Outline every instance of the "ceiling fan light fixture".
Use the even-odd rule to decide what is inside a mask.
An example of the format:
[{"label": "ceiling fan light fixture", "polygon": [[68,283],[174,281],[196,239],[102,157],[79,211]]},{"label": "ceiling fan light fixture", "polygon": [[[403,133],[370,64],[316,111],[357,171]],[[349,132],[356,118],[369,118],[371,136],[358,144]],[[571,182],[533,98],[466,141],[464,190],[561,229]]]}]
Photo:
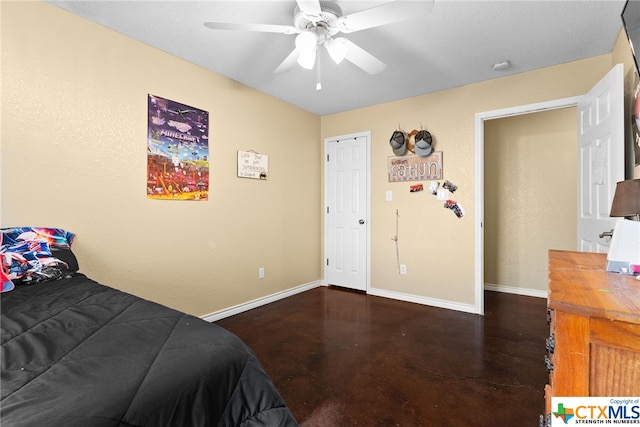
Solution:
[{"label": "ceiling fan light fixture", "polygon": [[349,33],[413,19],[431,11],[434,0],[396,1],[384,1],[380,5],[344,15],[336,0],[294,0],[297,4],[294,10],[293,25],[279,25],[221,22],[204,22],[205,26],[210,29],[251,31],[295,35],[295,47],[273,72],[281,73],[290,69],[297,63],[302,67],[311,70],[314,66],[319,67],[321,62],[316,56],[320,51],[317,46],[324,46],[335,63],[340,63],[345,59],[369,74],[374,75],[383,71],[387,67],[383,62],[347,38],[340,37],[332,38],[338,33]]},{"label": "ceiling fan light fixture", "polygon": [[341,37],[334,39],[330,39],[326,44],[327,51],[332,59],[336,64],[340,64],[346,56],[348,51],[348,47],[344,40],[346,40]]},{"label": "ceiling fan light fixture", "polygon": [[306,69],[311,70],[314,66],[316,58],[316,48],[310,49],[302,50],[297,60],[298,64],[302,67]]},{"label": "ceiling fan light fixture", "polygon": [[296,48],[303,51],[314,51],[318,40],[317,34],[313,32],[309,31],[305,31],[296,36],[295,43]]}]

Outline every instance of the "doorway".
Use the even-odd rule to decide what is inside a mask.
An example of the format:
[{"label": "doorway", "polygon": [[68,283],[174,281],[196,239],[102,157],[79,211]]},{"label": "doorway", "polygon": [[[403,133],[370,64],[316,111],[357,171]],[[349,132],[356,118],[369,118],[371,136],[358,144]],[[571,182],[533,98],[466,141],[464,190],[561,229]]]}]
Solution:
[{"label": "doorway", "polygon": [[[476,114],[475,119],[476,200],[475,249],[475,308],[477,313],[484,314],[484,284],[485,256],[484,252],[485,204],[484,196],[485,174],[485,120],[489,120],[570,107],[578,107],[578,147],[577,151],[578,163],[577,237],[580,242],[597,240],[591,236],[597,228],[602,229],[603,224],[611,226],[614,222],[608,213],[616,183],[624,178],[624,111],[623,64],[616,64],[586,95]],[[605,236],[601,234],[597,237],[602,240]],[[584,250],[585,245],[581,243],[580,248]]]},{"label": "doorway", "polygon": [[535,113],[577,106],[581,97],[572,97],[498,110],[491,111],[475,114],[475,149],[476,153],[475,160],[475,192],[476,196],[475,213],[477,220],[475,230],[475,312],[484,315],[484,282],[485,272],[484,235],[484,225],[485,198],[484,194],[485,176],[485,121]]},{"label": "doorway", "polygon": [[576,151],[578,136],[576,124],[577,111],[576,107],[563,108],[485,121],[485,132],[484,195],[485,199],[484,226],[484,274],[485,290],[511,293],[539,297],[547,297],[547,277],[548,249],[577,250],[577,220],[576,216],[578,171]]}]

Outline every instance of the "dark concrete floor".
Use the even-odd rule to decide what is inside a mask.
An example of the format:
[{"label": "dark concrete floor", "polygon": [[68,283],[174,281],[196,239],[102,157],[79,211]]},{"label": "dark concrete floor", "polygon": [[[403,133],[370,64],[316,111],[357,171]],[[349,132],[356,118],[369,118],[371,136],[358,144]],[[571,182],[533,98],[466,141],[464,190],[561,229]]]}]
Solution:
[{"label": "dark concrete floor", "polygon": [[493,292],[485,292],[485,317],[372,296],[332,287],[320,287],[217,322],[243,339],[255,352],[302,427],[323,426],[538,426],[538,416],[544,411],[544,386],[548,377],[544,364],[545,339],[550,330],[546,322],[546,299]]}]

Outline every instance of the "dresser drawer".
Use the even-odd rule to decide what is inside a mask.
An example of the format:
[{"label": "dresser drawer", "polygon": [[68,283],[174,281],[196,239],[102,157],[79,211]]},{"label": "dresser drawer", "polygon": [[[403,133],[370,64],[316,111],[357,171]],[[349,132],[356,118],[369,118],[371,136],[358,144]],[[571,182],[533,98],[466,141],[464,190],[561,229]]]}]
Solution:
[{"label": "dresser drawer", "polygon": [[550,384],[553,388],[554,394],[560,396],[589,396],[589,317],[558,311],[554,311],[553,321],[554,325],[555,344],[554,351],[550,358],[553,366],[550,372]]}]

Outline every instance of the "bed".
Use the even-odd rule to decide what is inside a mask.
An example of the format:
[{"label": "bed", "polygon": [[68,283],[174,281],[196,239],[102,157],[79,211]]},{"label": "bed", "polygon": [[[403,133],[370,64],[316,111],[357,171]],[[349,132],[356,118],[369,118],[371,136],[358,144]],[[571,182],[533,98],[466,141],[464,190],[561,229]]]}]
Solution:
[{"label": "bed", "polygon": [[[15,240],[3,229],[1,314],[1,382],[0,419],[3,426],[216,426],[298,426],[279,393],[253,353],[239,338],[222,328],[203,320],[98,283],[77,272],[77,262],[70,248],[73,235],[65,237],[66,243],[49,243],[48,249],[38,246],[41,261],[37,268],[43,276],[31,274],[21,264],[26,257],[19,258],[7,249],[15,248]],[[28,262],[30,268],[38,263]]]}]

